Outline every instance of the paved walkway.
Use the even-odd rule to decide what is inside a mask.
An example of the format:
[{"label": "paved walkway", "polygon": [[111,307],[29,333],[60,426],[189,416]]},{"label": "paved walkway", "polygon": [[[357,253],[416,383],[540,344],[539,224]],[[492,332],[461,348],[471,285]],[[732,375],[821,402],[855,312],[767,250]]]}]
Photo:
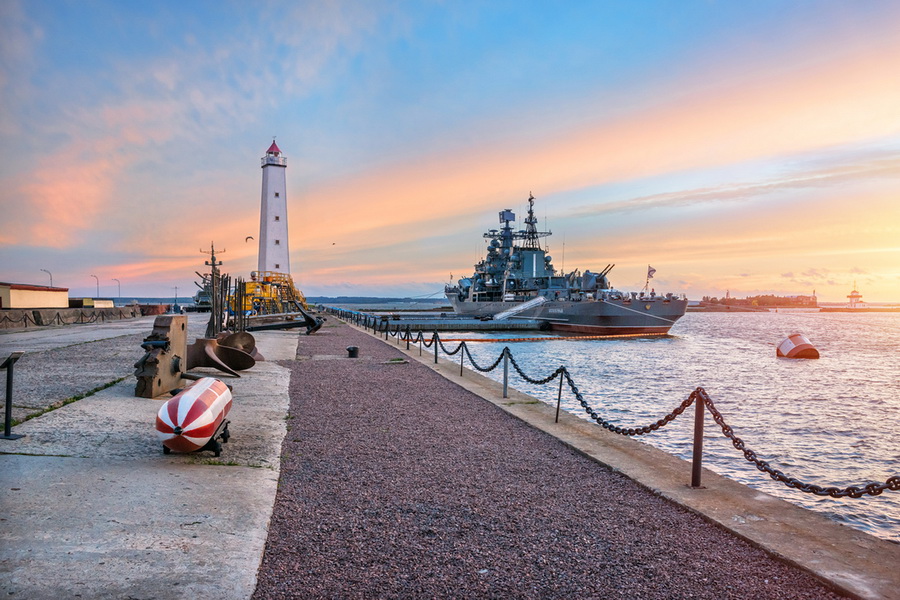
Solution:
[{"label": "paved walkway", "polygon": [[[804,571],[789,566],[694,513],[662,497],[523,422],[414,359],[418,352],[405,353],[356,329],[330,321],[316,336],[302,339],[292,372],[289,429],[283,448],[282,475],[255,598],[658,598],[832,598],[840,597]],[[348,360],[346,346],[358,346],[360,358]],[[520,397],[506,402],[535,407],[533,400]],[[465,380],[483,379],[466,372]]]},{"label": "paved walkway", "polygon": [[[297,332],[263,332],[255,336],[266,359],[238,378],[222,378],[234,387],[234,404],[230,414],[232,437],[217,460],[210,452],[187,455],[163,455],[154,427],[155,416],[165,397],[150,400],[134,397],[133,363],[143,356],[139,343],[152,329],[153,317],[139,320],[0,333],[0,357],[19,349],[29,351],[14,368],[18,411],[34,411],[124,377],[121,383],[17,425],[13,431],[27,436],[16,441],[0,440],[0,588],[7,599],[177,599],[192,597],[244,600],[252,595],[278,481],[279,455],[284,434],[289,370],[275,362],[295,357]],[[205,315],[189,316],[189,342],[205,331]]]}]

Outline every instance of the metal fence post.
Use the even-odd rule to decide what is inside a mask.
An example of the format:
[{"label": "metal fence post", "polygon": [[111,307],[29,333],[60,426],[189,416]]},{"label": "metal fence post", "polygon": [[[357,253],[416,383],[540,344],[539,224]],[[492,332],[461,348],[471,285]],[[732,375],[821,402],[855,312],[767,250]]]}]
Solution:
[{"label": "metal fence post", "polygon": [[509,355],[509,351],[508,347],[504,347],[503,353],[504,359],[503,389],[503,398],[508,398],[508,392],[509,360],[508,362]]},{"label": "metal fence post", "polygon": [[434,360],[435,364],[438,364],[438,350],[439,340],[437,332],[435,330],[435,332],[432,339],[434,347]]},{"label": "metal fence post", "polygon": [[704,412],[704,401],[700,394],[695,391],[695,409],[694,438],[692,460],[692,470],[691,487],[696,488],[701,487],[702,446],[703,442]]},{"label": "metal fence post", "polygon": [[463,372],[463,366],[465,354],[465,342],[462,342],[460,346],[460,375],[462,378]]},{"label": "metal fence post", "polygon": [[25,352],[18,351],[13,353],[0,365],[0,369],[6,369],[6,388],[4,433],[0,438],[10,440],[16,440],[25,436],[22,434],[11,434],[12,407],[13,377],[14,365]]},{"label": "metal fence post", "polygon": [[561,398],[563,383],[563,377],[564,367],[561,366],[559,373],[560,380],[559,384],[558,399],[556,411],[555,423],[558,423],[559,414],[560,410]]}]

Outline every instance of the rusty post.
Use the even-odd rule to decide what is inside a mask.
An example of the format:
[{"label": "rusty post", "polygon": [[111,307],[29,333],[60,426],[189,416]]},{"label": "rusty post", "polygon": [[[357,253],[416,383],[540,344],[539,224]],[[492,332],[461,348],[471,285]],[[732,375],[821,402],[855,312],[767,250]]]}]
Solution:
[{"label": "rusty post", "polygon": [[509,364],[508,360],[509,356],[509,351],[508,347],[504,347],[503,351],[504,363],[503,386],[503,398],[508,398],[508,382],[509,370],[508,368]]},{"label": "rusty post", "polygon": [[25,436],[22,434],[11,434],[12,407],[13,379],[14,364],[20,359],[24,352],[18,351],[10,354],[8,358],[0,365],[0,369],[4,369],[7,371],[6,378],[5,418],[4,429],[4,433],[0,439],[15,440]]},{"label": "rusty post", "polygon": [[564,367],[561,367],[559,373],[560,380],[559,384],[558,399],[556,411],[555,423],[558,423],[559,413],[560,411],[561,397],[563,385],[563,373]]},{"label": "rusty post", "polygon": [[692,460],[692,470],[691,487],[696,488],[701,487],[702,446],[703,442],[704,410],[704,401],[700,394],[695,391],[695,409],[694,438]]}]

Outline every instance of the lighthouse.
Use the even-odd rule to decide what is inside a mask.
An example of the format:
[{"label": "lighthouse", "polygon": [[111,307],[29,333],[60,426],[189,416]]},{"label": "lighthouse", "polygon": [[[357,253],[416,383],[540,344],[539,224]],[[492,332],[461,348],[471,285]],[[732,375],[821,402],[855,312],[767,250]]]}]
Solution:
[{"label": "lighthouse", "polygon": [[291,274],[289,254],[286,191],[286,159],[273,139],[272,143],[261,160],[262,180],[258,263],[258,271]]}]

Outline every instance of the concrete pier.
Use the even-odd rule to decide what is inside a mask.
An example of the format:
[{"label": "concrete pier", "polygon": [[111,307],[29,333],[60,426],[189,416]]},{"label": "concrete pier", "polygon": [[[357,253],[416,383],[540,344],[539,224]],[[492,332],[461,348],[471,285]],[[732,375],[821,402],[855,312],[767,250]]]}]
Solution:
[{"label": "concrete pier", "polygon": [[[132,364],[143,354],[138,342],[153,328],[150,316],[144,320],[0,334],[0,360],[15,349],[28,352],[15,368],[31,403],[49,405],[95,389],[97,379],[125,380],[14,427],[26,438],[0,442],[0,581],[9,598],[179,598],[196,595],[219,598],[408,597],[839,598],[900,599],[900,547],[704,471],[704,489],[689,489],[690,465],[644,444],[607,433],[596,426],[565,413],[555,425],[552,408],[513,390],[505,400],[500,385],[443,359],[435,366],[432,353],[384,341],[333,318],[313,337],[286,331],[256,333],[258,346],[267,359],[234,380],[231,438],[221,454],[163,455],[152,424],[162,399],[133,398]],[[190,315],[189,340],[202,336],[206,317]],[[359,347],[359,359],[348,358],[347,346]]]}]

